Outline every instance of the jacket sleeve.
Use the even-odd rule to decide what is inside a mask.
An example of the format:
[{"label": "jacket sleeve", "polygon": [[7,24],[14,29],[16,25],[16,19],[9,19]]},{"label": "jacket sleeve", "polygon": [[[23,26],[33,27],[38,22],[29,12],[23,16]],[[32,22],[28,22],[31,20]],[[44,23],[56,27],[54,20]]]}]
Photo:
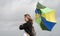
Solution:
[{"label": "jacket sleeve", "polygon": [[25,29],[24,28],[23,25],[20,25],[19,28],[21,30]]}]

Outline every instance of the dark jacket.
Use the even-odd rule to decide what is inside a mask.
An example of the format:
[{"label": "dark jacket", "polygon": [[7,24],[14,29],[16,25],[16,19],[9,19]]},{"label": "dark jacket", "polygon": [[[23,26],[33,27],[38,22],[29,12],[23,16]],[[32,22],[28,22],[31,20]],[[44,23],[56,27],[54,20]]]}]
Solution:
[{"label": "dark jacket", "polygon": [[[30,35],[30,36],[34,36],[34,33],[35,32],[33,26],[31,25],[34,23],[30,22],[26,22],[28,23],[24,23],[24,24],[19,26],[20,31],[21,30],[26,30],[24,31]],[[34,32],[33,32],[33,31],[34,31]]]}]

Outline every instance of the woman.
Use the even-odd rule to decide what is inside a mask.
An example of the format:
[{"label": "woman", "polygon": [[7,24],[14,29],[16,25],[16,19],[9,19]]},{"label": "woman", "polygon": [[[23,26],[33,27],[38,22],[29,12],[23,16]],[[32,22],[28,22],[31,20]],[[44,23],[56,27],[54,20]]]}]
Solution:
[{"label": "woman", "polygon": [[22,26],[21,24],[19,28],[21,30],[25,30],[26,34],[28,35],[29,34],[31,36],[35,36],[35,33],[33,25],[33,20],[32,20],[30,15],[29,14],[25,14],[24,17],[24,18],[26,22],[26,24],[25,22]]}]

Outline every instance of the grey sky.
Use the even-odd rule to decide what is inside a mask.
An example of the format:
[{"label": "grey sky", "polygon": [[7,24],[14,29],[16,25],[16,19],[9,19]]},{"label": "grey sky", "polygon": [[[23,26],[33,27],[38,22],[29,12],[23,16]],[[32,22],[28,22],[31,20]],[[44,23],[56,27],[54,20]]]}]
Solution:
[{"label": "grey sky", "polygon": [[47,7],[51,8],[56,10],[56,14],[57,24],[56,24],[51,32],[47,31],[40,30],[42,29],[34,22],[35,32],[36,30],[37,36],[60,36],[59,32],[60,34],[59,30],[60,32],[60,27],[59,29],[60,25],[59,27],[60,23],[59,20],[60,22],[60,14],[59,16],[60,12],[60,7],[59,3],[60,5],[60,0],[0,0],[0,36],[23,36],[24,31],[17,29],[19,28],[19,24],[20,26],[24,21],[23,17],[24,19],[24,14],[26,14],[27,13],[31,15],[34,20],[34,18],[35,10],[37,2],[39,1],[39,2]]}]

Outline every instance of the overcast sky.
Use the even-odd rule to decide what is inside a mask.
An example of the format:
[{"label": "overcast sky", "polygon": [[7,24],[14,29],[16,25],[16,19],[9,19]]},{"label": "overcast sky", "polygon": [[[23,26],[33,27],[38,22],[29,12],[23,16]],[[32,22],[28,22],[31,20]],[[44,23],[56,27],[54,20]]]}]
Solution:
[{"label": "overcast sky", "polygon": [[36,10],[36,5],[38,2],[38,1],[43,5],[45,6],[56,10],[56,14],[57,24],[56,24],[51,32],[47,31],[43,31],[34,21],[34,25],[37,36],[60,36],[59,32],[60,34],[59,30],[60,32],[60,27],[59,29],[60,25],[60,14],[59,16],[60,12],[60,7],[59,3],[60,5],[60,0],[0,0],[0,36],[23,36],[24,31],[22,30],[17,29],[19,28],[19,24],[20,26],[24,21],[24,14],[28,13],[29,14],[31,15],[34,20],[35,8]]}]

